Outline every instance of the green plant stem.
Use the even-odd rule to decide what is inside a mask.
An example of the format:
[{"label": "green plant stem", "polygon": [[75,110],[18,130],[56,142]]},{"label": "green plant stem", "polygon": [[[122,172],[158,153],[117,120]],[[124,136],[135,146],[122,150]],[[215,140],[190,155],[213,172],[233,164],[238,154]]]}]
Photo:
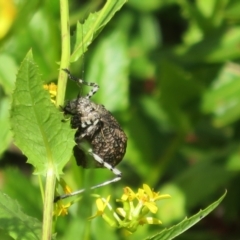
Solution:
[{"label": "green plant stem", "polygon": [[54,168],[53,167],[48,169],[46,179],[45,190],[44,207],[43,216],[42,235],[42,240],[50,240],[52,237],[52,222],[53,204],[54,194],[56,177],[55,176]]},{"label": "green plant stem", "polygon": [[[60,69],[68,68],[69,64],[70,54],[70,42],[69,19],[69,15],[68,0],[60,0],[61,30],[61,38],[62,42],[61,53],[62,51],[61,58],[60,67],[58,79],[58,87],[56,101],[57,106],[63,105],[65,95],[67,79],[67,75]],[[43,220],[42,235],[42,240],[48,240],[52,238],[53,218],[52,219],[53,213],[53,202],[55,189],[56,175],[55,171],[53,166],[49,166],[46,177],[45,193],[44,200]]]},{"label": "green plant stem", "polygon": [[61,70],[65,68],[69,69],[70,53],[70,40],[69,19],[69,13],[68,0],[60,0],[60,5],[61,25],[61,44],[62,42],[61,49],[61,58],[59,74],[58,79],[58,89],[57,93],[56,102],[57,106],[62,106],[64,102],[66,88],[67,78],[67,74]]}]

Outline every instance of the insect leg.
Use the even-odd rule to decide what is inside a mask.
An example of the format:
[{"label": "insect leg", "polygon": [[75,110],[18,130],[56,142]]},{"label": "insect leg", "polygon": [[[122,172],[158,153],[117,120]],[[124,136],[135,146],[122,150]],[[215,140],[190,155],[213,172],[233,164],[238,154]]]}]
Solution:
[{"label": "insect leg", "polygon": [[121,177],[121,172],[116,168],[112,167],[109,163],[105,162],[102,158],[92,152],[91,148],[89,151],[89,154],[93,156],[94,159],[106,168],[113,172],[117,177]]},{"label": "insect leg", "polygon": [[99,87],[100,86],[95,83],[89,82],[87,82],[85,81],[76,77],[72,76],[69,70],[67,69],[61,69],[64,71],[68,74],[68,78],[80,84],[82,84],[93,87],[90,92],[86,95],[86,98],[89,99],[98,91]]}]

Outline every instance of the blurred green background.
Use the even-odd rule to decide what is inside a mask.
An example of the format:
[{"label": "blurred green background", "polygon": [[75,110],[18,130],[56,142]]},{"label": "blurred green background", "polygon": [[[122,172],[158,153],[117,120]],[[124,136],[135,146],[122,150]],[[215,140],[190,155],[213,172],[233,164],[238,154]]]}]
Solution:
[{"label": "blurred green background", "polygon": [[[118,12],[90,46],[84,57],[71,65],[71,70],[74,75],[99,84],[100,89],[93,99],[98,103],[104,104],[117,118],[129,138],[127,152],[123,160],[117,168],[123,172],[122,181],[95,191],[105,197],[110,193],[113,199],[120,198],[124,185],[136,190],[145,182],[157,191],[170,194],[173,198],[160,202],[158,216],[163,222],[161,229],[168,227],[197,212],[217,199],[227,189],[228,193],[221,206],[195,226],[178,238],[186,240],[217,240],[221,239],[238,240],[240,235],[240,101],[240,0],[167,0],[129,0],[127,4]],[[32,175],[33,170],[19,150],[13,144],[10,129],[8,112],[17,71],[22,60],[31,47],[45,83],[56,81],[59,67],[61,38],[60,29],[59,1],[22,0],[18,1],[8,1],[0,0],[0,135],[0,189],[19,202],[26,213],[41,220],[42,216],[42,206],[40,193],[36,176]],[[90,209],[85,207],[84,199],[78,204],[73,205],[68,216],[59,219],[56,227],[57,239],[95,239],[125,239],[124,231],[111,229],[101,218],[94,220],[90,227],[85,218],[91,215]],[[64,178],[74,190],[86,185],[92,185],[111,178],[113,174],[104,169],[84,170],[76,166],[72,159],[66,167]],[[100,9],[105,2],[100,0],[84,1],[70,0],[70,22],[72,35],[78,20],[83,20],[89,13]],[[159,227],[143,226],[128,239],[142,239],[159,231]],[[66,99],[74,99],[79,92],[90,90],[86,87],[80,90],[69,80]]]}]

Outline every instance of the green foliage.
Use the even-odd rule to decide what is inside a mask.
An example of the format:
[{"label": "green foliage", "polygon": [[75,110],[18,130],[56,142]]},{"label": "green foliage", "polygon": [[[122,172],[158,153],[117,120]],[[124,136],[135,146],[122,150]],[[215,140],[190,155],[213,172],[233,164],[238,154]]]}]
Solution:
[{"label": "green foliage", "polygon": [[189,218],[184,219],[183,221],[174,226],[169,229],[166,229],[164,230],[152,237],[147,238],[145,239],[154,240],[165,240],[172,239],[178,236],[185,231],[200,221],[205,217],[219,205],[226,195],[226,191],[225,194],[221,197],[215,202],[213,203],[205,209],[204,210],[200,210],[198,213],[193,216]]},{"label": "green foliage", "polygon": [[41,224],[37,219],[27,216],[21,209],[18,203],[5,194],[4,194],[0,192],[0,216],[1,214],[0,223],[1,229],[8,231],[9,236],[10,236],[14,239],[21,239],[26,240],[31,239],[35,240],[41,239]]},{"label": "green foliage", "polygon": [[100,11],[93,14],[91,14],[91,12],[83,26],[83,24],[77,23],[76,42],[74,46],[73,52],[71,55],[71,61],[73,62],[77,60],[87,49],[88,45],[92,42],[93,38],[96,33],[99,33],[102,29],[110,20],[114,15],[116,11],[118,11],[126,1],[127,0],[107,0],[106,4],[104,6]]},{"label": "green foliage", "polygon": [[203,105],[202,107],[204,112],[209,113],[214,113],[214,125],[221,127],[225,126],[234,121],[238,120],[240,115],[240,101],[239,97],[240,93],[240,87],[239,83],[240,77],[239,64],[228,63],[220,70],[219,75],[212,83],[212,87],[210,87],[208,91],[205,92],[203,100]]},{"label": "green foliage", "polygon": [[2,127],[2,131],[0,133],[0,139],[2,139],[0,147],[0,155],[6,150],[10,142],[11,138],[11,134],[9,130],[10,129],[9,122],[9,108],[8,110],[10,103],[9,105],[9,100],[7,97],[3,97],[1,98],[0,107],[0,126]]},{"label": "green foliage", "polygon": [[31,51],[29,52],[21,65],[17,76],[15,89],[13,93],[13,97],[11,113],[11,121],[14,138],[16,144],[28,158],[28,162],[34,166],[38,174],[46,175],[45,174],[50,167],[57,176],[62,173],[62,169],[70,157],[74,142],[72,138],[74,130],[69,129],[69,126],[60,121],[62,115],[58,109],[51,103],[49,94],[43,87],[43,82],[40,77],[38,69],[33,59]]},{"label": "green foliage", "polygon": [[[101,89],[104,89],[104,91],[99,91],[94,98],[97,102],[103,103],[108,110],[113,111],[122,111],[126,110],[129,104],[128,99],[129,92],[128,91],[129,60],[127,54],[127,44],[126,37],[120,32],[115,31],[115,32],[106,36],[97,46],[89,64],[89,66],[95,66],[93,70],[88,72],[87,77],[88,81],[94,82],[96,78]],[[111,96],[111,101],[107,101],[106,96]],[[117,61],[112,61],[112,59],[117,59]],[[107,68],[103,67],[103,66],[107,65]],[[104,58],[101,56],[106,56]],[[117,48],[114,46],[118,46]]]},{"label": "green foliage", "polygon": [[[103,1],[94,0],[81,3],[77,1],[69,1],[70,15],[71,45],[70,66],[68,61],[64,62],[65,66],[69,66],[73,75],[99,84],[100,88],[92,100],[106,106],[118,120],[129,138],[126,156],[118,167],[124,175],[121,182],[96,190],[96,193],[106,198],[111,193],[111,200],[119,198],[123,187],[127,185],[135,190],[145,182],[157,191],[170,194],[172,198],[158,205],[159,211],[156,217],[163,222],[160,228],[144,226],[127,238],[132,240],[155,236],[153,239],[162,239],[167,230],[173,238],[173,233],[180,232],[179,226],[187,228],[196,221],[203,212],[193,216],[199,209],[203,209],[216,199],[227,189],[228,193],[220,207],[188,231],[178,237],[178,239],[202,239],[206,240],[235,239],[240,235],[239,229],[235,227],[239,221],[239,198],[240,142],[239,138],[240,118],[239,84],[240,54],[239,48],[240,38],[240,0],[181,1],[141,0],[118,1],[114,0]],[[23,0],[13,3],[13,15],[9,15],[10,27],[5,34],[1,35],[4,24],[0,25],[0,159],[1,192],[6,192],[10,197],[1,194],[0,221],[0,236],[6,239],[24,239],[20,233],[36,233],[40,239],[40,223],[42,209],[41,205],[40,190],[37,194],[38,184],[30,166],[42,176],[41,183],[49,186],[48,178],[44,178],[51,168],[54,178],[63,172],[65,181],[73,190],[100,183],[112,177],[112,173],[102,169],[83,170],[75,164],[74,160],[68,162],[74,142],[74,131],[70,129],[68,121],[62,123],[63,115],[50,100],[49,93],[43,89],[43,84],[61,79],[57,75],[67,76],[58,67],[63,49],[61,47],[60,10],[59,1],[31,1]],[[90,210],[94,205],[94,200],[83,195],[82,200],[70,207],[68,216],[58,218],[54,223],[57,239],[76,239],[76,235],[83,239],[104,239],[108,233],[109,239],[126,239],[125,231],[111,229],[101,218],[94,219],[91,225],[85,219],[93,214]],[[73,99],[78,95],[89,91],[88,87],[77,87],[74,82],[68,81],[65,101]],[[4,216],[18,225],[18,221],[27,219],[21,231],[9,228],[3,220]],[[25,164],[21,161],[20,154],[12,142],[17,145],[26,156],[29,164]],[[202,211],[212,211],[220,202],[222,198]],[[27,221],[36,222],[29,215],[39,219],[36,230]],[[53,188],[47,202],[52,206]],[[81,68],[82,55],[85,51],[84,62]],[[16,209],[12,216],[7,210]],[[12,165],[20,167],[19,171],[14,170]],[[177,225],[186,216],[190,217]],[[18,199],[18,203],[11,198]],[[34,239],[30,235],[27,239]]]}]

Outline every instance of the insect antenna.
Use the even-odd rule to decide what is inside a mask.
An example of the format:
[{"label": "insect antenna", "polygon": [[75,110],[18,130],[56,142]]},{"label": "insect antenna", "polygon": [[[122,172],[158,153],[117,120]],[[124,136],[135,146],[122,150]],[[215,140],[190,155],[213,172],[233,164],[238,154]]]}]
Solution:
[{"label": "insect antenna", "polygon": [[88,189],[81,189],[68,194],[64,194],[60,196],[56,196],[54,199],[54,203],[55,203],[60,200],[75,196],[80,194],[87,190],[93,190],[110,184],[121,180],[121,176],[122,175],[118,176],[112,179],[113,180],[106,181],[100,184],[93,186]]}]

